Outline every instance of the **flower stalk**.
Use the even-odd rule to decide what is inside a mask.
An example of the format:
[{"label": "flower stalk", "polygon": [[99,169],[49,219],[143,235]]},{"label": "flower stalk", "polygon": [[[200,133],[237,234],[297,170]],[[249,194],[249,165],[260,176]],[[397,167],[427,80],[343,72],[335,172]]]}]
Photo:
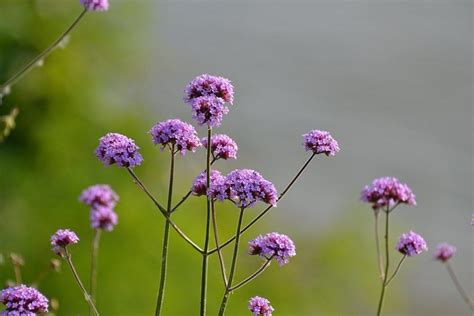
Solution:
[{"label": "flower stalk", "polygon": [[[90,283],[90,287],[89,291],[90,291],[91,298],[95,303],[96,301],[97,278],[98,262],[98,256],[101,233],[101,229],[95,229],[94,231],[92,245],[91,260]],[[89,313],[92,314],[92,308]]]}]

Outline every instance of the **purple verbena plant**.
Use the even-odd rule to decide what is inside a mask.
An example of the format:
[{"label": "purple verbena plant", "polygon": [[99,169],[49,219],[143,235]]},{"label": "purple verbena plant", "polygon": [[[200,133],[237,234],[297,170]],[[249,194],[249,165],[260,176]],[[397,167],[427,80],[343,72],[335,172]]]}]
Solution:
[{"label": "purple verbena plant", "polygon": [[[296,254],[294,242],[286,235],[273,233],[258,237],[250,243],[249,255],[258,255],[264,259],[264,264],[248,277],[239,282],[234,282],[235,278],[241,237],[251,227],[255,224],[277,204],[294,184],[316,155],[334,156],[339,150],[338,142],[326,131],[313,130],[303,136],[305,149],[312,154],[279,195],[273,184],[256,171],[251,169],[237,169],[226,175],[211,167],[218,160],[237,159],[238,146],[235,141],[225,134],[213,134],[213,129],[221,126],[224,116],[230,111],[226,104],[232,105],[234,101],[234,88],[229,80],[221,77],[204,74],[194,79],[186,86],[184,100],[191,108],[193,117],[199,125],[206,125],[208,135],[200,140],[193,126],[178,119],[172,119],[156,123],[150,130],[153,142],[169,153],[170,162],[168,194],[166,206],[160,203],[132,169],[141,164],[143,158],[133,140],[121,134],[110,133],[101,138],[95,154],[106,166],[115,165],[126,170],[140,189],[149,197],[165,219],[163,234],[163,241],[160,278],[156,304],[155,315],[161,315],[165,294],[170,227],[202,257],[200,315],[206,315],[208,272],[208,261],[210,256],[217,253],[222,277],[224,291],[218,315],[224,315],[231,294],[263,273],[274,258],[282,266],[288,263],[290,258]],[[177,152],[184,156],[190,152],[194,152],[202,145],[206,150],[205,169],[193,181],[190,189],[176,205],[172,205],[173,195],[175,160]],[[185,234],[173,220],[172,216],[190,196],[206,197],[206,217],[204,231],[204,246],[200,246]],[[239,218],[234,236],[220,244],[216,212],[217,202],[226,200],[231,201],[239,211]],[[255,297],[250,302],[249,309],[255,315],[271,315],[273,308],[266,299]],[[246,225],[243,224],[246,211],[260,202],[268,205]],[[233,244],[233,250],[229,273],[226,270],[225,259],[221,249]],[[210,247],[211,226],[214,236],[215,248]],[[90,197],[81,199],[89,202]],[[98,201],[108,199],[98,197]]]}]

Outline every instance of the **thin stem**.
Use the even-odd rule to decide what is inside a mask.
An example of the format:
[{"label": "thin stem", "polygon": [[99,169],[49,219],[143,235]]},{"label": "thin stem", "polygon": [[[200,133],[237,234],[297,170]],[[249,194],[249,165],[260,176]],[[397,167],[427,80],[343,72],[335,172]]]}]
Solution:
[{"label": "thin stem", "polygon": [[234,276],[235,272],[238,255],[238,251],[241,233],[243,218],[244,212],[244,208],[241,208],[239,216],[234,247],[234,250],[231,265],[227,288],[226,289],[220,307],[219,316],[223,316],[231,293],[231,289]]},{"label": "thin stem", "polygon": [[395,277],[399,271],[403,263],[407,256],[405,255],[404,255],[399,262],[395,270],[388,280],[387,280],[385,285],[388,286],[389,284]]},{"label": "thin stem", "polygon": [[155,198],[135,174],[131,168],[127,168],[128,173],[130,174],[139,188],[152,200],[155,205],[165,218],[166,220],[181,237],[196,250],[202,254],[203,250],[186,235],[170,218],[169,214],[167,212]]},{"label": "thin stem", "polygon": [[384,278],[383,261],[383,257],[380,250],[380,242],[378,224],[379,215],[379,211],[378,210],[374,212],[374,230],[375,234],[376,250],[378,261],[378,265],[380,277],[381,280],[385,279]]},{"label": "thin stem", "polygon": [[[90,281],[90,287],[89,291],[90,291],[91,298],[95,303],[96,299],[97,277],[97,271],[98,255],[101,232],[101,230],[99,229],[95,229],[92,244],[91,262]],[[92,309],[90,309],[89,313],[92,314]]]},{"label": "thin stem", "polygon": [[[205,239],[202,263],[201,293],[200,308],[200,315],[203,316],[206,314],[207,285],[208,263],[208,254],[210,234],[211,210],[211,198],[207,195],[206,204],[207,209],[206,218]],[[208,125],[207,140],[208,144],[207,148],[206,163],[206,187],[210,189],[211,159],[211,145],[212,128]]]},{"label": "thin stem", "polygon": [[[287,186],[285,188],[279,196],[277,202],[280,202],[281,200],[284,196],[294,184],[309,164],[312,161],[316,154],[313,153],[310,157],[303,165]],[[272,204],[265,209],[248,224],[241,230],[241,234],[248,230],[251,227],[263,217],[268,211],[272,209]],[[234,236],[229,239],[220,246],[220,250],[224,248],[233,242],[236,238],[235,234]],[[211,254],[217,251],[217,248],[215,248],[211,250],[210,249],[209,254]]]},{"label": "thin stem", "polygon": [[[155,311],[155,315],[157,316],[161,314],[164,297],[166,279],[167,269],[168,246],[169,244],[169,231],[170,225],[168,221],[165,222],[163,241],[161,267],[159,288],[158,292],[157,303]],[[174,148],[174,144],[171,149],[170,156],[171,154],[170,163],[170,167],[169,186],[168,193],[167,210],[168,216],[170,216],[172,199],[173,191],[174,171],[175,157]]]},{"label": "thin stem", "polygon": [[72,31],[76,27],[87,12],[87,9],[84,9],[68,28],[47,48],[41,53],[26,65],[3,84],[0,88],[0,94],[5,93],[6,88],[10,87],[14,84],[33,68],[35,65],[46,57],[58,47],[61,43]]},{"label": "thin stem", "polygon": [[15,277],[16,284],[18,285],[22,284],[22,278],[21,267],[17,264],[13,264],[13,266]]},{"label": "thin stem", "polygon": [[266,270],[269,266],[271,262],[272,258],[268,258],[264,264],[256,271],[251,275],[245,279],[229,289],[229,291],[233,291],[236,290],[241,287],[250,282],[256,278]]},{"label": "thin stem", "polygon": [[[178,203],[172,208],[171,213],[175,212],[187,199],[191,196],[192,192],[190,189],[186,194],[180,201],[179,203]],[[217,159],[213,158],[211,162],[211,167]]]},{"label": "thin stem", "polygon": [[212,222],[214,233],[215,242],[217,250],[221,272],[223,278],[224,286],[227,287],[227,280],[225,264],[223,256],[221,250],[219,246],[219,237],[218,232],[216,215],[215,206],[215,202],[213,201],[212,200],[211,204]]},{"label": "thin stem", "polygon": [[71,255],[68,250],[67,247],[64,247],[64,256],[63,256],[67,262],[73,274],[76,281],[83,293],[85,299],[96,316],[99,316],[99,313],[90,295],[89,294],[81,281],[79,276],[73,264],[71,257]]},{"label": "thin stem", "polygon": [[388,276],[389,264],[389,214],[388,210],[384,213],[386,214],[385,229],[385,267],[384,280],[383,278],[381,293],[378,306],[377,312],[377,316],[380,316],[382,311],[383,305],[386,289],[386,284]]},{"label": "thin stem", "polygon": [[454,270],[448,260],[444,262],[450,276],[455,286],[459,293],[462,297],[465,302],[473,312],[474,310],[474,304],[473,302],[465,290],[462,286]]}]

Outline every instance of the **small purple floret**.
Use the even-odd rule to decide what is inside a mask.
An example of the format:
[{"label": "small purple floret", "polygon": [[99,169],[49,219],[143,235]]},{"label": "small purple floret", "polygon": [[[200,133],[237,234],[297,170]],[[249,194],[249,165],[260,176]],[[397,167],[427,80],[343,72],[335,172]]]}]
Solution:
[{"label": "small purple floret", "polygon": [[206,124],[212,127],[216,127],[220,126],[224,115],[229,113],[229,109],[224,104],[223,100],[214,96],[204,96],[193,99],[191,106],[193,113],[193,118],[197,121],[200,126]]},{"label": "small purple floret", "polygon": [[256,171],[249,169],[236,169],[227,175],[224,182],[215,186],[214,190],[220,192],[216,195],[219,200],[228,199],[232,201],[240,208],[250,208],[258,201],[273,205],[275,207],[277,203],[278,197],[277,191],[272,183],[265,179]]},{"label": "small purple floret", "polygon": [[372,208],[376,210],[387,207],[392,207],[398,204],[416,205],[416,198],[412,191],[407,184],[401,183],[397,178],[389,177],[383,177],[374,180],[370,186],[366,186],[361,193],[361,201],[372,204]]},{"label": "small purple floret", "polygon": [[[212,155],[214,159],[225,159],[223,160],[232,159],[236,159],[237,157],[238,146],[234,140],[228,136],[224,134],[216,134],[211,137],[211,149]],[[207,148],[207,138],[202,138],[201,141],[204,147]]]},{"label": "small purple floret", "polygon": [[264,235],[260,235],[256,238],[248,243],[249,247],[249,255],[258,255],[264,258],[268,259],[272,257],[276,259],[280,266],[282,266],[288,263],[290,257],[296,256],[296,250],[295,246],[293,242],[288,236],[274,232]]},{"label": "small purple floret", "polygon": [[115,193],[109,185],[101,184],[96,184],[98,185],[93,185],[85,189],[81,194],[79,200],[85,204],[92,207],[106,207],[113,208],[116,204],[119,199],[118,195]]},{"label": "small purple floret", "polygon": [[[207,175],[206,171],[204,171],[199,175],[197,176],[193,182],[193,184],[191,190],[194,195],[197,196],[207,195],[208,194],[207,189]],[[219,170],[211,170],[210,177],[210,188],[211,186],[210,192],[216,192],[214,189],[215,186],[222,183],[224,180],[224,178]],[[214,193],[212,194],[208,193],[214,198],[215,198]]]},{"label": "small purple floret", "polygon": [[72,231],[68,229],[59,229],[56,233],[51,236],[51,244],[53,247],[53,251],[58,254],[60,254],[62,249],[70,245],[78,243],[79,239],[77,235]]},{"label": "small purple floret", "polygon": [[203,74],[193,79],[187,86],[185,90],[185,94],[184,101],[191,105],[195,99],[205,96],[213,96],[221,99],[226,103],[233,104],[234,95],[233,87],[231,83],[228,79],[221,77],[207,74]]},{"label": "small purple floret", "polygon": [[118,224],[118,217],[116,213],[111,208],[98,206],[100,207],[95,207],[91,209],[90,214],[91,227],[94,229],[101,229],[109,232],[113,230],[114,226]]},{"label": "small purple floret", "polygon": [[154,143],[162,145],[163,150],[166,146],[173,147],[183,155],[185,155],[187,151],[195,152],[196,150],[201,144],[196,132],[195,128],[191,125],[178,119],[170,119],[156,124],[155,124],[150,131]]},{"label": "small purple floret", "polygon": [[104,11],[108,10],[109,5],[108,0],[80,0],[80,3],[89,11]]},{"label": "small purple floret", "polygon": [[248,307],[253,316],[272,316],[272,311],[273,313],[274,309],[270,304],[270,301],[265,298],[257,296],[255,296],[250,299]]},{"label": "small purple floret", "polygon": [[446,261],[453,257],[456,251],[456,247],[453,246],[446,242],[445,242],[438,244],[434,257],[437,261],[438,260],[445,262]]},{"label": "small purple floret", "polygon": [[99,139],[99,145],[96,149],[96,156],[107,166],[114,164],[116,164],[120,167],[128,167],[132,168],[140,164],[144,160],[139,152],[139,147],[135,145],[133,140],[121,134],[115,133],[109,133]]},{"label": "small purple floret", "polygon": [[2,312],[2,316],[34,316],[38,314],[48,313],[48,299],[36,289],[22,285],[13,287],[4,289],[0,293],[0,302],[6,306],[6,310]]},{"label": "small purple floret", "polygon": [[412,231],[402,234],[399,240],[396,249],[401,253],[407,256],[413,256],[419,254],[424,251],[429,250],[426,243],[422,236]]},{"label": "small purple floret", "polygon": [[335,139],[333,139],[330,133],[326,131],[317,130],[313,130],[303,135],[304,140],[304,144],[306,151],[311,151],[315,154],[325,154],[328,156],[335,156],[336,153],[340,151],[338,143]]}]

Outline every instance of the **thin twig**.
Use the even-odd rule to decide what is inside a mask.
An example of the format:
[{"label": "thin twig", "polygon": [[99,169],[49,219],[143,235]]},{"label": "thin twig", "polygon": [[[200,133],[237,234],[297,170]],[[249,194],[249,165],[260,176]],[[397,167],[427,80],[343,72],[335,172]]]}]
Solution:
[{"label": "thin twig", "polygon": [[229,291],[233,291],[236,290],[241,287],[253,280],[265,271],[269,266],[273,257],[267,259],[266,260],[262,266],[256,271],[251,275],[245,279],[229,289]]},{"label": "thin twig", "polygon": [[[97,273],[98,255],[99,245],[100,241],[101,231],[100,229],[95,229],[92,243],[91,256],[91,260],[90,283],[90,287],[89,292],[90,290],[91,299],[95,302],[96,302],[96,298],[97,278]],[[92,314],[92,307],[89,312],[89,314]]]},{"label": "thin twig", "polygon": [[385,284],[385,286],[388,286],[389,284],[395,277],[399,271],[403,263],[407,256],[405,255],[403,255],[403,256],[399,262],[395,270],[391,276],[388,279]]},{"label": "thin twig", "polygon": [[224,285],[227,289],[227,279],[226,272],[225,263],[221,250],[219,246],[219,237],[218,232],[216,214],[215,207],[215,203],[216,202],[212,201],[211,202],[212,223],[213,226],[215,242],[217,250],[221,272],[223,279]]},{"label": "thin twig", "polygon": [[383,257],[380,250],[379,230],[378,227],[379,212],[378,210],[374,212],[374,230],[375,234],[376,250],[377,255],[379,272],[381,280],[385,279],[384,278],[383,261]]},{"label": "thin twig", "polygon": [[474,304],[469,296],[465,290],[462,286],[454,270],[449,262],[449,260],[448,260],[444,262],[450,276],[455,286],[459,293],[462,297],[465,302],[469,307],[473,312],[474,310]]}]

